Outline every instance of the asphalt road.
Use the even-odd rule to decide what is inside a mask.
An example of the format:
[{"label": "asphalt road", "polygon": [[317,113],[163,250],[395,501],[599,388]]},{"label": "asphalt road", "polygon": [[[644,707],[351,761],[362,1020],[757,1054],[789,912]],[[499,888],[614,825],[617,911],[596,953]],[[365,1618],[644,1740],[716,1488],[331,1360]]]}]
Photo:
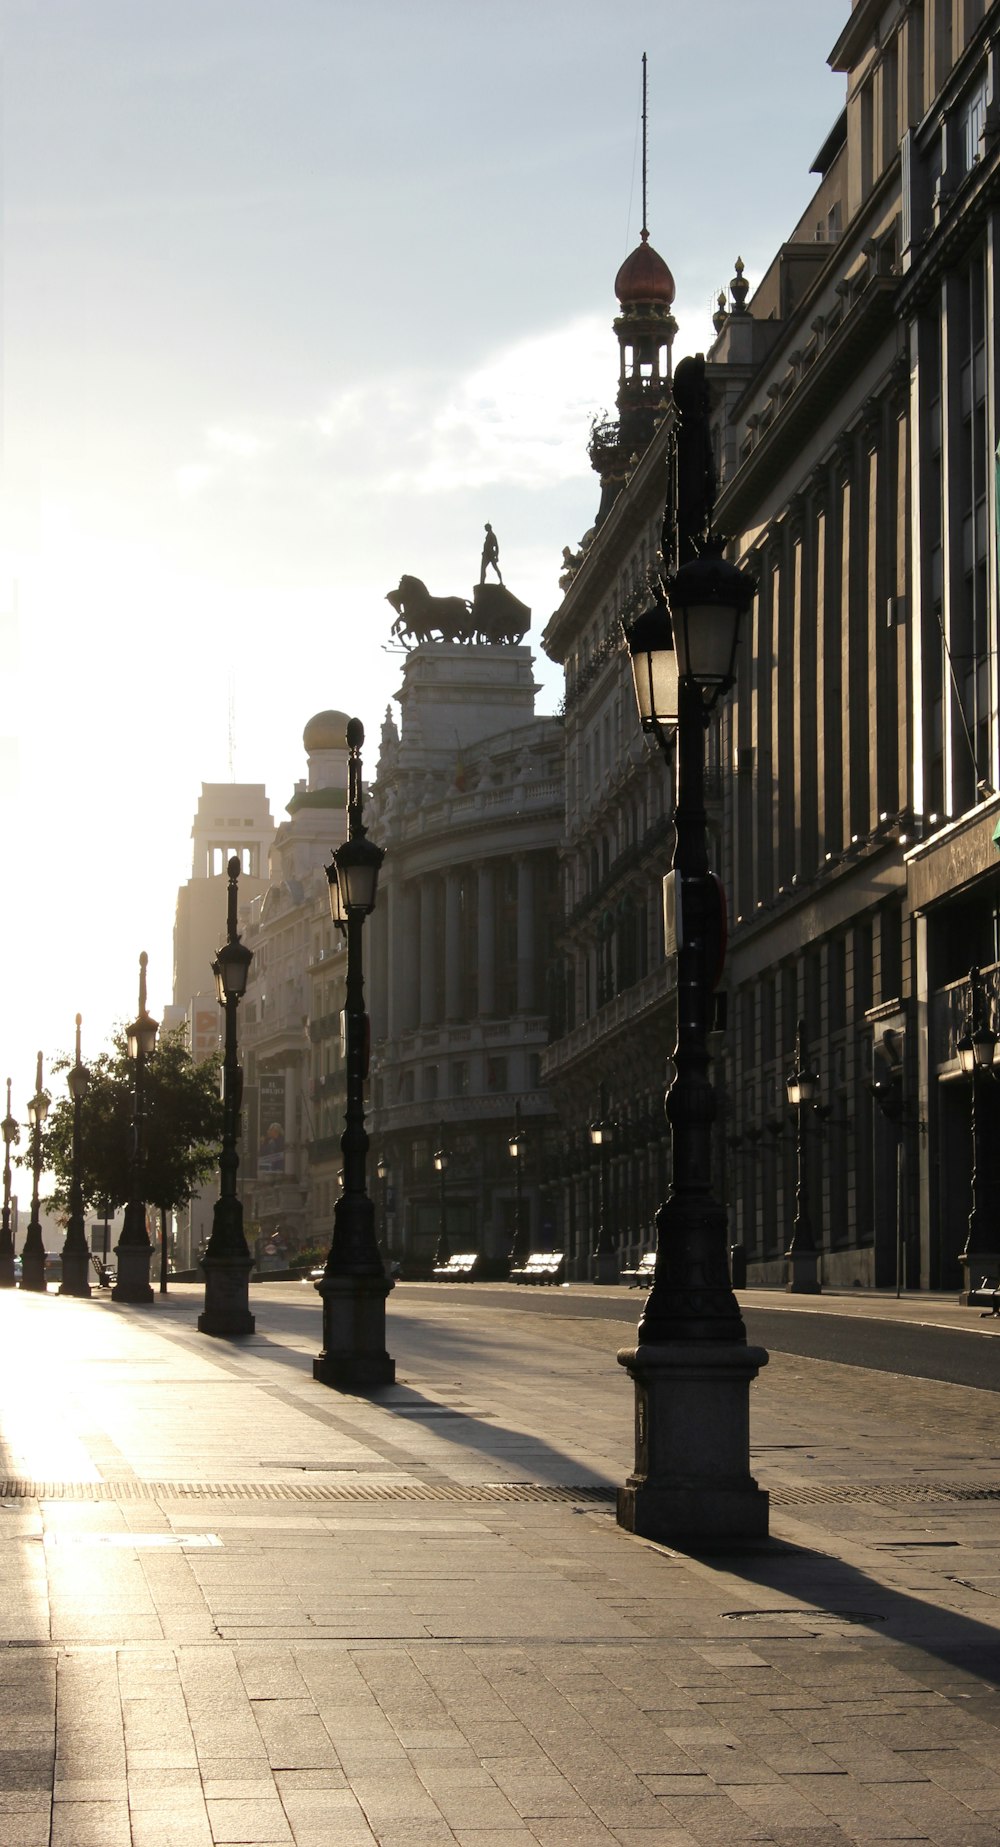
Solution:
[{"label": "asphalt road", "polygon": [[[1000,1322],[984,1322],[974,1312],[967,1331],[843,1314],[743,1308],[749,1341],[766,1349],[910,1377],[926,1378],[1000,1393]],[[613,1320],[634,1328],[642,1311],[643,1293],[624,1289],[620,1296],[588,1294],[553,1288],[512,1289],[478,1285],[401,1284],[401,1299],[412,1293],[440,1298],[444,1290],[460,1294],[464,1288],[474,1289],[477,1304],[530,1313]],[[623,1325],[623,1345],[629,1338]]]}]

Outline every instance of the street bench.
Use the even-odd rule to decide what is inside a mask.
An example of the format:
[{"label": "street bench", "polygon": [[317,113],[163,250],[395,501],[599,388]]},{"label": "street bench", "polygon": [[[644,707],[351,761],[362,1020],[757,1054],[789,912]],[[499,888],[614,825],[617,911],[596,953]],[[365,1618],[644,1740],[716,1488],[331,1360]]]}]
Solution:
[{"label": "street bench", "polygon": [[643,1254],[637,1265],[634,1269],[622,1269],[620,1277],[621,1281],[628,1282],[630,1287],[635,1287],[645,1284],[652,1285],[655,1267],[656,1257],[656,1251],[650,1251]]},{"label": "street bench", "polygon": [[531,1253],[523,1264],[510,1269],[510,1280],[520,1284],[548,1284],[553,1285],[562,1282],[565,1259],[565,1253],[550,1251]]},{"label": "street bench", "polygon": [[996,1318],[1000,1316],[1000,1281],[993,1283],[984,1275],[977,1287],[969,1290],[967,1301],[968,1305],[981,1308],[983,1319],[988,1315]]},{"label": "street bench", "polygon": [[449,1258],[442,1264],[433,1266],[432,1275],[433,1280],[452,1281],[474,1281],[479,1257],[478,1251],[471,1253],[457,1253]]}]

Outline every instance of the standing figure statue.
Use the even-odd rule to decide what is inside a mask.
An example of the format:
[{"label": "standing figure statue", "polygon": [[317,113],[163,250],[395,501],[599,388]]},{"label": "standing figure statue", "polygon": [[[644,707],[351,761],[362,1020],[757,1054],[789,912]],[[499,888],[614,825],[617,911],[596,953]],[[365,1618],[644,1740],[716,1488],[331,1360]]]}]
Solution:
[{"label": "standing figure statue", "polygon": [[492,567],[501,586],[503,581],[499,566],[499,548],[498,541],[490,522],[485,522],[485,529],[486,537],[483,544],[481,563],[480,586],[485,584],[487,569]]}]

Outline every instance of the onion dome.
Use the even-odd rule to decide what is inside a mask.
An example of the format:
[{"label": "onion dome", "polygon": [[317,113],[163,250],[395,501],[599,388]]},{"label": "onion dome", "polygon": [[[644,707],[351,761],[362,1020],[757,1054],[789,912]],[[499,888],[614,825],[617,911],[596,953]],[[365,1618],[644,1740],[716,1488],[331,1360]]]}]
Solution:
[{"label": "onion dome", "polygon": [[622,307],[650,303],[658,303],[670,308],[675,296],[675,281],[666,263],[650,244],[648,231],[643,228],[640,245],[625,259],[617,274],[614,286],[616,295]]},{"label": "onion dome", "polygon": [[307,755],[317,751],[346,750],[346,735],[350,715],[338,710],[327,710],[313,716],[306,725],[303,734],[303,745]]}]

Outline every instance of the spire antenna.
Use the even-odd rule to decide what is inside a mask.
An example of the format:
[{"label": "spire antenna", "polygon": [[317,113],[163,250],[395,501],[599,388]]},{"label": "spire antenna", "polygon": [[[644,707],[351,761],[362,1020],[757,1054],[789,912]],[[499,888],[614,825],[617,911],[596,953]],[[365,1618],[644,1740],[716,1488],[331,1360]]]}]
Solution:
[{"label": "spire antenna", "polygon": [[644,245],[649,237],[649,225],[647,225],[647,212],[645,212],[645,174],[647,174],[647,108],[645,104],[647,100],[647,74],[645,74],[645,52],[643,52],[643,229],[641,229],[641,237]]}]

